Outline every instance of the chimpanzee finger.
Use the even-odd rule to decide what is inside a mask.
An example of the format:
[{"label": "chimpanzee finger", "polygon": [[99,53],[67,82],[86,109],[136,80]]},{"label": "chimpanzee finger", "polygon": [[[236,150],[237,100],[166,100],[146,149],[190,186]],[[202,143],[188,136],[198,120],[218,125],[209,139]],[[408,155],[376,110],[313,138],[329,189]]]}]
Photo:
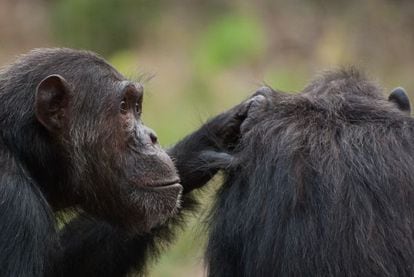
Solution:
[{"label": "chimpanzee finger", "polygon": [[232,155],[224,152],[218,152],[216,151],[208,150],[200,153],[200,159],[204,161],[209,168],[214,169],[225,169],[229,167],[230,166],[234,159]]},{"label": "chimpanzee finger", "polygon": [[264,104],[263,103],[267,102],[265,96],[258,94],[246,100],[233,108],[226,113],[228,115],[227,120],[225,124],[223,124],[223,131],[221,135],[224,146],[223,148],[229,150],[233,150],[240,138],[241,134],[241,127],[244,121],[248,118],[250,110],[259,107]]},{"label": "chimpanzee finger", "polygon": [[268,97],[274,94],[275,92],[271,87],[267,86],[264,86],[260,88],[254,93],[253,92],[252,98],[256,96],[261,95],[265,97]]}]

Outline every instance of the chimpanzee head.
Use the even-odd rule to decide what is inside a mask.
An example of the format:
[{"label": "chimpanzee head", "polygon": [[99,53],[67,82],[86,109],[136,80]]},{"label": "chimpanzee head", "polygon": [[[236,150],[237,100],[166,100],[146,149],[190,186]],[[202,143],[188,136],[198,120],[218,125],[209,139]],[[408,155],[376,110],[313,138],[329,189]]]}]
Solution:
[{"label": "chimpanzee head", "polygon": [[23,56],[16,62],[3,70],[5,92],[3,98],[9,102],[8,110],[3,113],[9,115],[2,120],[11,127],[3,136],[5,141],[19,158],[45,193],[49,201],[55,209],[76,206],[113,223],[140,232],[147,231],[175,213],[178,209],[182,187],[173,163],[167,154],[159,145],[155,133],[141,122],[143,95],[143,88],[141,84],[128,81],[103,59],[92,53],[67,49],[40,49]]}]

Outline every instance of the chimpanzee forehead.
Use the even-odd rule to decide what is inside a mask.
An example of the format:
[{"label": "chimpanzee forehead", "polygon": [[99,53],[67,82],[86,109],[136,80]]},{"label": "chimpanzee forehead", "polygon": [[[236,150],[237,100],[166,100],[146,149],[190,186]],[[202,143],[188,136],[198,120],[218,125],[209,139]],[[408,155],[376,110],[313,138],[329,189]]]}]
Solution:
[{"label": "chimpanzee forehead", "polygon": [[119,100],[124,97],[126,92],[132,93],[134,95],[138,98],[142,97],[143,93],[143,87],[140,83],[132,81],[117,77],[112,74],[108,74],[106,75],[102,75],[101,78],[94,78],[90,79],[85,83],[79,83],[78,90],[80,94],[84,94],[88,98],[92,98],[97,97],[102,98],[106,98],[110,101]]},{"label": "chimpanzee forehead", "polygon": [[138,94],[142,94],[144,90],[142,84],[128,80],[123,80],[117,83],[118,88],[119,86],[119,91],[124,91],[127,89],[131,89],[136,90]]}]

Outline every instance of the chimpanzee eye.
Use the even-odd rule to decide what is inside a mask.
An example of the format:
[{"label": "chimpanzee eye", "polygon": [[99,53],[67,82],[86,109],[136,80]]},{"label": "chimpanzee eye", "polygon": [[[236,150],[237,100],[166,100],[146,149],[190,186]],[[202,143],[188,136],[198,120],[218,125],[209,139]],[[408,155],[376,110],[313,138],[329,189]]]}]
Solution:
[{"label": "chimpanzee eye", "polygon": [[140,103],[137,102],[135,105],[135,109],[138,114],[142,113],[141,112],[141,107]]},{"label": "chimpanzee eye", "polygon": [[126,114],[128,111],[128,105],[126,100],[124,99],[123,99],[120,104],[120,111],[122,114]]}]

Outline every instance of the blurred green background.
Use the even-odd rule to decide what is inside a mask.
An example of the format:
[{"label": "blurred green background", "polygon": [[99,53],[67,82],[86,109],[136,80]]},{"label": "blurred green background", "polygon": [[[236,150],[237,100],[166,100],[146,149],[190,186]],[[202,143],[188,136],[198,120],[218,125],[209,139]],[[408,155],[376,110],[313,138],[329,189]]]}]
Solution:
[{"label": "blurred green background", "polygon": [[[355,65],[365,70],[387,90],[397,86],[404,86],[412,98],[414,93],[414,1],[406,0],[327,1],[319,0],[298,1],[257,0],[253,1],[195,0],[0,0],[0,64],[6,64],[14,60],[16,55],[38,47],[64,47],[84,48],[98,52],[129,78],[143,81],[145,88],[144,121],[158,133],[161,143],[165,146],[171,145],[193,130],[209,117],[241,101],[259,86],[267,84],[284,91],[298,91],[316,74],[322,70],[345,65]],[[151,269],[149,276],[203,276],[203,238],[202,223],[205,210],[193,218],[178,240]],[[204,193],[206,204],[214,188]]]}]

